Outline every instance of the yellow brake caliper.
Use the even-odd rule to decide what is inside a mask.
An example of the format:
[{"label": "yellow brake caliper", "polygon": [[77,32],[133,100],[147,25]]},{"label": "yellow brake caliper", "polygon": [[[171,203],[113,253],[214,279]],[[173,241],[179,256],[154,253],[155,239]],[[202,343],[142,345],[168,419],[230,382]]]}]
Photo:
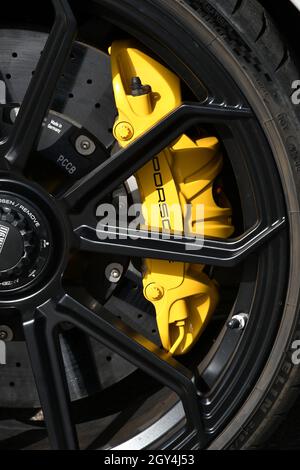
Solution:
[{"label": "yellow brake caliper", "polygon": [[[203,231],[202,235],[227,239],[233,232],[230,207],[221,207],[216,203],[213,192],[214,181],[222,170],[222,156],[220,152],[219,143],[216,137],[204,137],[194,141],[186,135],[183,135],[135,174],[142,201],[145,224],[149,230],[169,230],[173,232],[183,233],[186,207],[189,203],[192,209],[188,225],[192,234],[197,222],[197,205],[204,205]],[[214,311],[218,301],[218,289],[216,283],[203,272],[205,266],[158,260],[146,259],[143,279],[144,295],[155,307],[159,332],[163,347],[172,353],[177,355],[186,353],[198,339]],[[115,41],[110,49],[115,100],[118,110],[118,117],[114,126],[114,136],[123,148],[131,143],[182,103],[179,79],[173,73],[129,42],[123,41]],[[176,206],[179,210],[172,210]]]}]

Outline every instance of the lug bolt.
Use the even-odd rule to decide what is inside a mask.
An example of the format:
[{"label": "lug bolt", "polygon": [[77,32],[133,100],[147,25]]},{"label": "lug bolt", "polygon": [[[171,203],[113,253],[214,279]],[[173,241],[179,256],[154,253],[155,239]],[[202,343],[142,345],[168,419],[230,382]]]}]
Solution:
[{"label": "lug bolt", "polygon": [[145,295],[148,300],[153,301],[158,301],[162,299],[164,295],[164,288],[158,284],[152,283],[147,286],[145,290]]},{"label": "lug bolt", "polygon": [[233,316],[229,322],[227,323],[227,327],[232,330],[243,330],[245,327],[248,321],[249,316],[247,315],[249,314],[241,313]]},{"label": "lug bolt", "polygon": [[79,154],[84,156],[88,156],[92,155],[95,151],[96,150],[96,146],[94,142],[88,137],[83,135],[81,135],[76,139],[75,146],[76,150]]},{"label": "lug bolt", "polygon": [[134,130],[132,125],[130,123],[124,122],[120,122],[115,126],[114,131],[115,138],[119,141],[127,141],[131,140],[134,134]]}]

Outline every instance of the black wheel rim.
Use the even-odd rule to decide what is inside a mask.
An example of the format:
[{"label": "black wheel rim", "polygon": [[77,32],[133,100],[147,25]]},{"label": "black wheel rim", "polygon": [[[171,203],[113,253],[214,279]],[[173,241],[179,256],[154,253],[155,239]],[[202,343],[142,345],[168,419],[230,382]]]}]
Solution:
[{"label": "black wheel rim", "polygon": [[[60,325],[70,323],[119,354],[156,380],[176,393],[182,401],[186,417],[186,424],[166,439],[158,440],[155,445],[161,448],[205,447],[220,431],[246,396],[250,385],[255,383],[269,352],[280,318],[288,256],[286,215],[280,180],[275,167],[271,151],[261,128],[243,95],[227,73],[205,48],[199,50],[199,61],[208,66],[203,68],[202,81],[191,80],[186,66],[177,67],[175,54],[166,57],[166,48],[160,46],[159,28],[154,27],[145,38],[143,23],[134,10],[126,8],[126,2],[103,1],[94,6],[96,13],[119,25],[126,19],[126,30],[142,41],[164,60],[168,59],[201,102],[185,103],[126,150],[116,154],[61,195],[48,195],[38,186],[28,182],[24,176],[28,160],[40,131],[44,117],[50,108],[56,84],[71,50],[76,32],[76,22],[66,0],[53,0],[56,16],[56,20],[8,141],[1,149],[1,196],[33,201],[37,211],[45,213],[52,231],[54,256],[59,262],[47,265],[37,282],[26,286],[19,291],[3,293],[0,303],[0,309],[16,308],[22,315],[25,335],[40,398],[45,417],[51,447],[57,449],[77,449],[79,445],[63,364],[59,340]],[[95,252],[109,252],[140,258],[151,257],[220,266],[227,268],[243,263],[242,280],[233,312],[248,312],[250,320],[244,333],[224,329],[214,349],[198,368],[190,368],[164,353],[144,338],[139,338],[119,321],[115,321],[102,305],[96,315],[64,290],[61,278],[66,266],[68,255],[72,249]],[[184,246],[188,240],[167,242],[161,239],[117,240],[99,240],[96,236],[95,228],[86,226],[95,202],[102,199],[191,126],[201,123],[212,125],[221,139],[241,188],[240,196],[244,219],[244,233],[229,241],[206,240],[203,249],[196,253],[186,252]],[[259,315],[259,311],[270,311],[270,316]],[[209,93],[203,84],[209,83]]]}]

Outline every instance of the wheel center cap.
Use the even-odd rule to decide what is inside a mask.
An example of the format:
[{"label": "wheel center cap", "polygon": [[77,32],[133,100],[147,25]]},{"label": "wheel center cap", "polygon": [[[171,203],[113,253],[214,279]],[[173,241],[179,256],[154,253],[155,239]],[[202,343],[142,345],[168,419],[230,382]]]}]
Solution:
[{"label": "wheel center cap", "polygon": [[20,232],[17,228],[10,224],[6,222],[1,222],[0,225],[0,272],[3,273],[14,268],[19,264],[24,253],[24,244],[22,236]]},{"label": "wheel center cap", "polygon": [[51,259],[52,239],[52,235],[48,221],[45,216],[42,208],[38,207],[36,203],[18,194],[12,193],[4,193],[0,192],[0,291],[9,291],[27,287],[37,281],[48,266]]}]

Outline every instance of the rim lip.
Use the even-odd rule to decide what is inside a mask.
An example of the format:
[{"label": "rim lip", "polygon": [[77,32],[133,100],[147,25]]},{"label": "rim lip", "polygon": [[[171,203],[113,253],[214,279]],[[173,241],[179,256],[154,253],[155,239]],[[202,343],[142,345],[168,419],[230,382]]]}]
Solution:
[{"label": "rim lip", "polygon": [[[209,30],[206,25],[202,22],[203,30],[204,30],[204,34]],[[243,90],[244,92],[244,96],[247,96],[247,100],[248,98],[248,94],[247,90]],[[139,434],[138,436],[142,437],[147,430],[146,430]],[[182,8],[186,8],[189,12],[191,11],[190,8],[180,5]],[[181,419],[179,415],[177,415],[178,420],[177,418],[176,425],[179,419],[180,422],[180,418]],[[241,89],[240,84],[240,80],[236,80],[236,83],[239,83],[239,86]],[[167,412],[172,414],[173,410]],[[223,62],[217,58],[218,62]],[[193,10],[193,14],[195,15],[195,13]],[[258,117],[256,113],[255,112],[257,118]],[[197,15],[198,21],[199,19]],[[251,103],[249,99],[250,105]],[[233,74],[229,75],[232,76],[232,75]],[[213,40],[212,43],[214,42]],[[252,109],[254,109],[253,107]]]},{"label": "rim lip", "polygon": [[161,435],[162,429],[178,427],[184,422],[185,417],[184,410],[180,401],[179,401],[168,411],[158,420],[147,428],[127,441],[117,445],[111,448],[111,450],[116,450],[120,451],[129,450],[142,450],[150,447],[153,443],[158,441],[161,439]]},{"label": "rim lip", "polygon": [[[63,212],[53,197],[48,195],[46,191],[41,188],[34,182],[28,184],[26,180],[14,176],[11,178],[6,175],[2,176],[0,173],[0,180],[5,189],[1,189],[0,194],[9,194],[31,204],[39,215],[40,214],[42,222],[44,223],[50,239],[54,246],[48,256],[47,262],[43,267],[36,280],[26,285],[14,290],[1,292],[3,298],[0,301],[0,307],[14,307],[18,309],[22,303],[23,307],[28,304],[32,307],[32,302],[38,305],[49,298],[49,294],[55,295],[60,284],[61,273],[64,272],[68,259],[67,254],[69,252],[70,240],[70,232],[67,221]],[[5,186],[13,185],[14,191]]]}]

